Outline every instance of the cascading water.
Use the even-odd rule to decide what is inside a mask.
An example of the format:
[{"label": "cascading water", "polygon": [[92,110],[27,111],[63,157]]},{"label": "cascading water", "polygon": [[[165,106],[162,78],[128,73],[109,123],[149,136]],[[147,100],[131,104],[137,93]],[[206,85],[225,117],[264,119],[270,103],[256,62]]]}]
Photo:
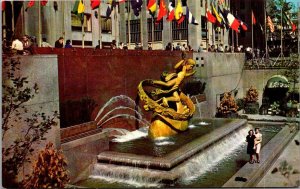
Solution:
[{"label": "cascading water", "polygon": [[248,132],[252,127],[253,126],[249,125],[245,127],[236,131],[230,135],[224,138],[218,142],[207,149],[206,149],[204,153],[201,153],[192,158],[188,161],[186,163],[182,168],[181,166],[181,171],[183,172],[183,176],[180,180],[183,182],[189,182],[210,170],[222,160],[228,156],[232,155],[233,152],[238,148],[245,143],[245,136],[247,136]]},{"label": "cascading water", "polygon": [[[252,129],[252,125],[248,125],[232,132],[224,137],[216,143],[213,143],[208,147],[199,153],[188,159],[176,168],[180,176],[178,182],[187,183],[192,182],[196,178],[200,176],[206,172],[212,170],[220,161],[234,153],[234,150],[238,148],[245,143],[245,137],[250,129]],[[131,166],[127,166],[108,164],[99,163],[94,165],[92,172],[91,178],[104,180],[104,181],[112,183],[125,183],[132,186],[139,187],[162,187],[165,186],[161,183],[162,179],[160,176],[161,172],[156,170]],[[167,137],[166,139],[161,140],[164,142],[168,141]],[[137,160],[136,165],[140,164]],[[145,128],[143,133],[146,133]]]}]

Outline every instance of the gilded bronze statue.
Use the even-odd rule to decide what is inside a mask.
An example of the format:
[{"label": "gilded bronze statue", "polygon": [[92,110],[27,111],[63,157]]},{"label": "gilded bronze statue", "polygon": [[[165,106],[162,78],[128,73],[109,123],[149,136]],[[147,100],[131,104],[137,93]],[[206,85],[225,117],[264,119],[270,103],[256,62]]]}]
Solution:
[{"label": "gilded bronze statue", "polygon": [[[188,128],[188,121],[192,116],[195,110],[194,104],[191,99],[182,92],[179,87],[185,78],[194,74],[195,72],[194,68],[196,64],[193,59],[183,59],[177,63],[173,68],[177,71],[174,73],[163,73],[161,80],[155,80],[149,79],[141,81],[138,87],[138,92],[140,99],[145,103],[143,108],[147,111],[154,111],[152,118],[151,123],[149,130],[149,135],[151,138],[166,137],[171,136],[184,131]],[[154,87],[155,89],[149,92],[144,89],[148,89],[150,87]]]}]

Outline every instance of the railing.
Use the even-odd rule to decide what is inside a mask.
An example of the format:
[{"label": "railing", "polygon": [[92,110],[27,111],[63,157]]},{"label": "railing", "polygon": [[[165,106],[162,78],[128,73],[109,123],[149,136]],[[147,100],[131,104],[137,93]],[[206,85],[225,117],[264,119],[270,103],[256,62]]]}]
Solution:
[{"label": "railing", "polygon": [[269,58],[264,58],[266,57],[260,58],[255,58],[246,60],[244,67],[244,69],[249,69],[247,70],[254,69],[299,69],[300,64],[298,55],[296,54],[294,54],[289,57],[285,57]]}]

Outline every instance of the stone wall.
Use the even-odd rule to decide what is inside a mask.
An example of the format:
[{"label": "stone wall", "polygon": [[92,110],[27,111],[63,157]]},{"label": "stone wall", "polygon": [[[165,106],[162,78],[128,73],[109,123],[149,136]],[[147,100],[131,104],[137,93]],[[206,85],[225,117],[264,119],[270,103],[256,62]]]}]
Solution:
[{"label": "stone wall", "polygon": [[201,111],[201,115],[204,117],[215,117],[216,109],[220,102],[219,98],[222,93],[231,91],[235,89],[239,91],[238,92],[236,98],[240,98],[243,97],[244,91],[243,87],[242,74],[242,70],[245,58],[243,53],[194,53],[193,57],[196,61],[198,65],[197,70],[195,77],[199,77],[202,81],[206,82],[205,95],[206,93],[206,102],[201,103],[200,107]]},{"label": "stone wall", "polygon": [[[20,70],[16,70],[15,73],[17,76],[28,77],[28,86],[32,87],[36,82],[39,88],[39,93],[31,100],[26,103],[25,106],[28,110],[28,113],[22,114],[22,118],[31,118],[34,111],[43,112],[47,115],[53,115],[54,110],[59,112],[58,70],[57,59],[57,55],[45,55],[41,56],[35,55],[37,56],[26,56],[14,57],[16,58],[20,58],[21,65],[20,66]],[[8,130],[4,138],[2,143],[3,147],[7,147],[12,144],[14,140],[21,137],[25,135],[26,122],[14,122],[14,118],[12,118],[10,123],[14,125],[13,128]],[[51,130],[46,134],[46,140],[41,142],[40,144],[36,144],[33,146],[35,150],[32,158],[36,160],[36,156],[39,151],[45,148],[47,142],[52,142],[56,147],[60,147],[60,120],[55,120],[58,122],[58,126],[53,126]],[[32,163],[27,163],[29,164],[25,164],[25,174],[28,174],[31,170]],[[5,83],[5,74],[3,79]],[[23,177],[20,175],[20,179]]]},{"label": "stone wall", "polygon": [[[259,94],[259,98],[258,100],[260,106],[262,103],[262,97],[264,90],[265,87],[269,79],[274,75],[283,75],[285,69],[266,69],[264,70],[244,70],[243,76],[244,94],[250,87],[251,86],[255,86],[257,89]],[[290,86],[290,90],[292,90],[292,88],[293,84],[291,82]],[[297,83],[296,87],[298,90],[299,92],[299,86]]]}]

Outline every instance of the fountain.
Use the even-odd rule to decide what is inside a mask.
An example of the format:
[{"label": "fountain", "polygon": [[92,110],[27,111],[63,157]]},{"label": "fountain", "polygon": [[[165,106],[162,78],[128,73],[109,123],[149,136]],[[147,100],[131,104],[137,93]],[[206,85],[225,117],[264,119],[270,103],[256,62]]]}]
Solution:
[{"label": "fountain", "polygon": [[[104,151],[97,156],[98,161],[92,168],[90,177],[105,180],[111,182],[117,182],[131,184],[138,186],[156,187],[166,183],[174,183],[179,180],[188,180],[198,175],[203,173],[237,148],[244,142],[244,137],[250,128],[246,126],[247,120],[191,118],[196,108],[191,99],[179,90],[179,86],[183,79],[195,73],[194,68],[195,62],[191,59],[184,59],[175,64],[176,73],[164,73],[161,81],[155,80],[143,80],[138,86],[138,94],[144,105],[145,110],[154,112],[152,117],[151,124],[147,124],[140,113],[136,109],[120,106],[103,114],[105,108],[118,100],[126,98],[133,105],[134,103],[125,96],[113,98],[100,110],[96,118],[99,127],[103,125],[108,121],[117,117],[123,116],[129,119],[134,117],[134,116],[121,114],[108,116],[117,110],[128,110],[135,113],[135,117],[141,124],[148,125],[131,132],[125,132],[123,135],[117,136],[111,142],[109,151]],[[227,149],[226,153],[218,154],[221,149]],[[195,102],[199,105],[197,98]],[[155,89],[149,91],[151,87]]]}]

